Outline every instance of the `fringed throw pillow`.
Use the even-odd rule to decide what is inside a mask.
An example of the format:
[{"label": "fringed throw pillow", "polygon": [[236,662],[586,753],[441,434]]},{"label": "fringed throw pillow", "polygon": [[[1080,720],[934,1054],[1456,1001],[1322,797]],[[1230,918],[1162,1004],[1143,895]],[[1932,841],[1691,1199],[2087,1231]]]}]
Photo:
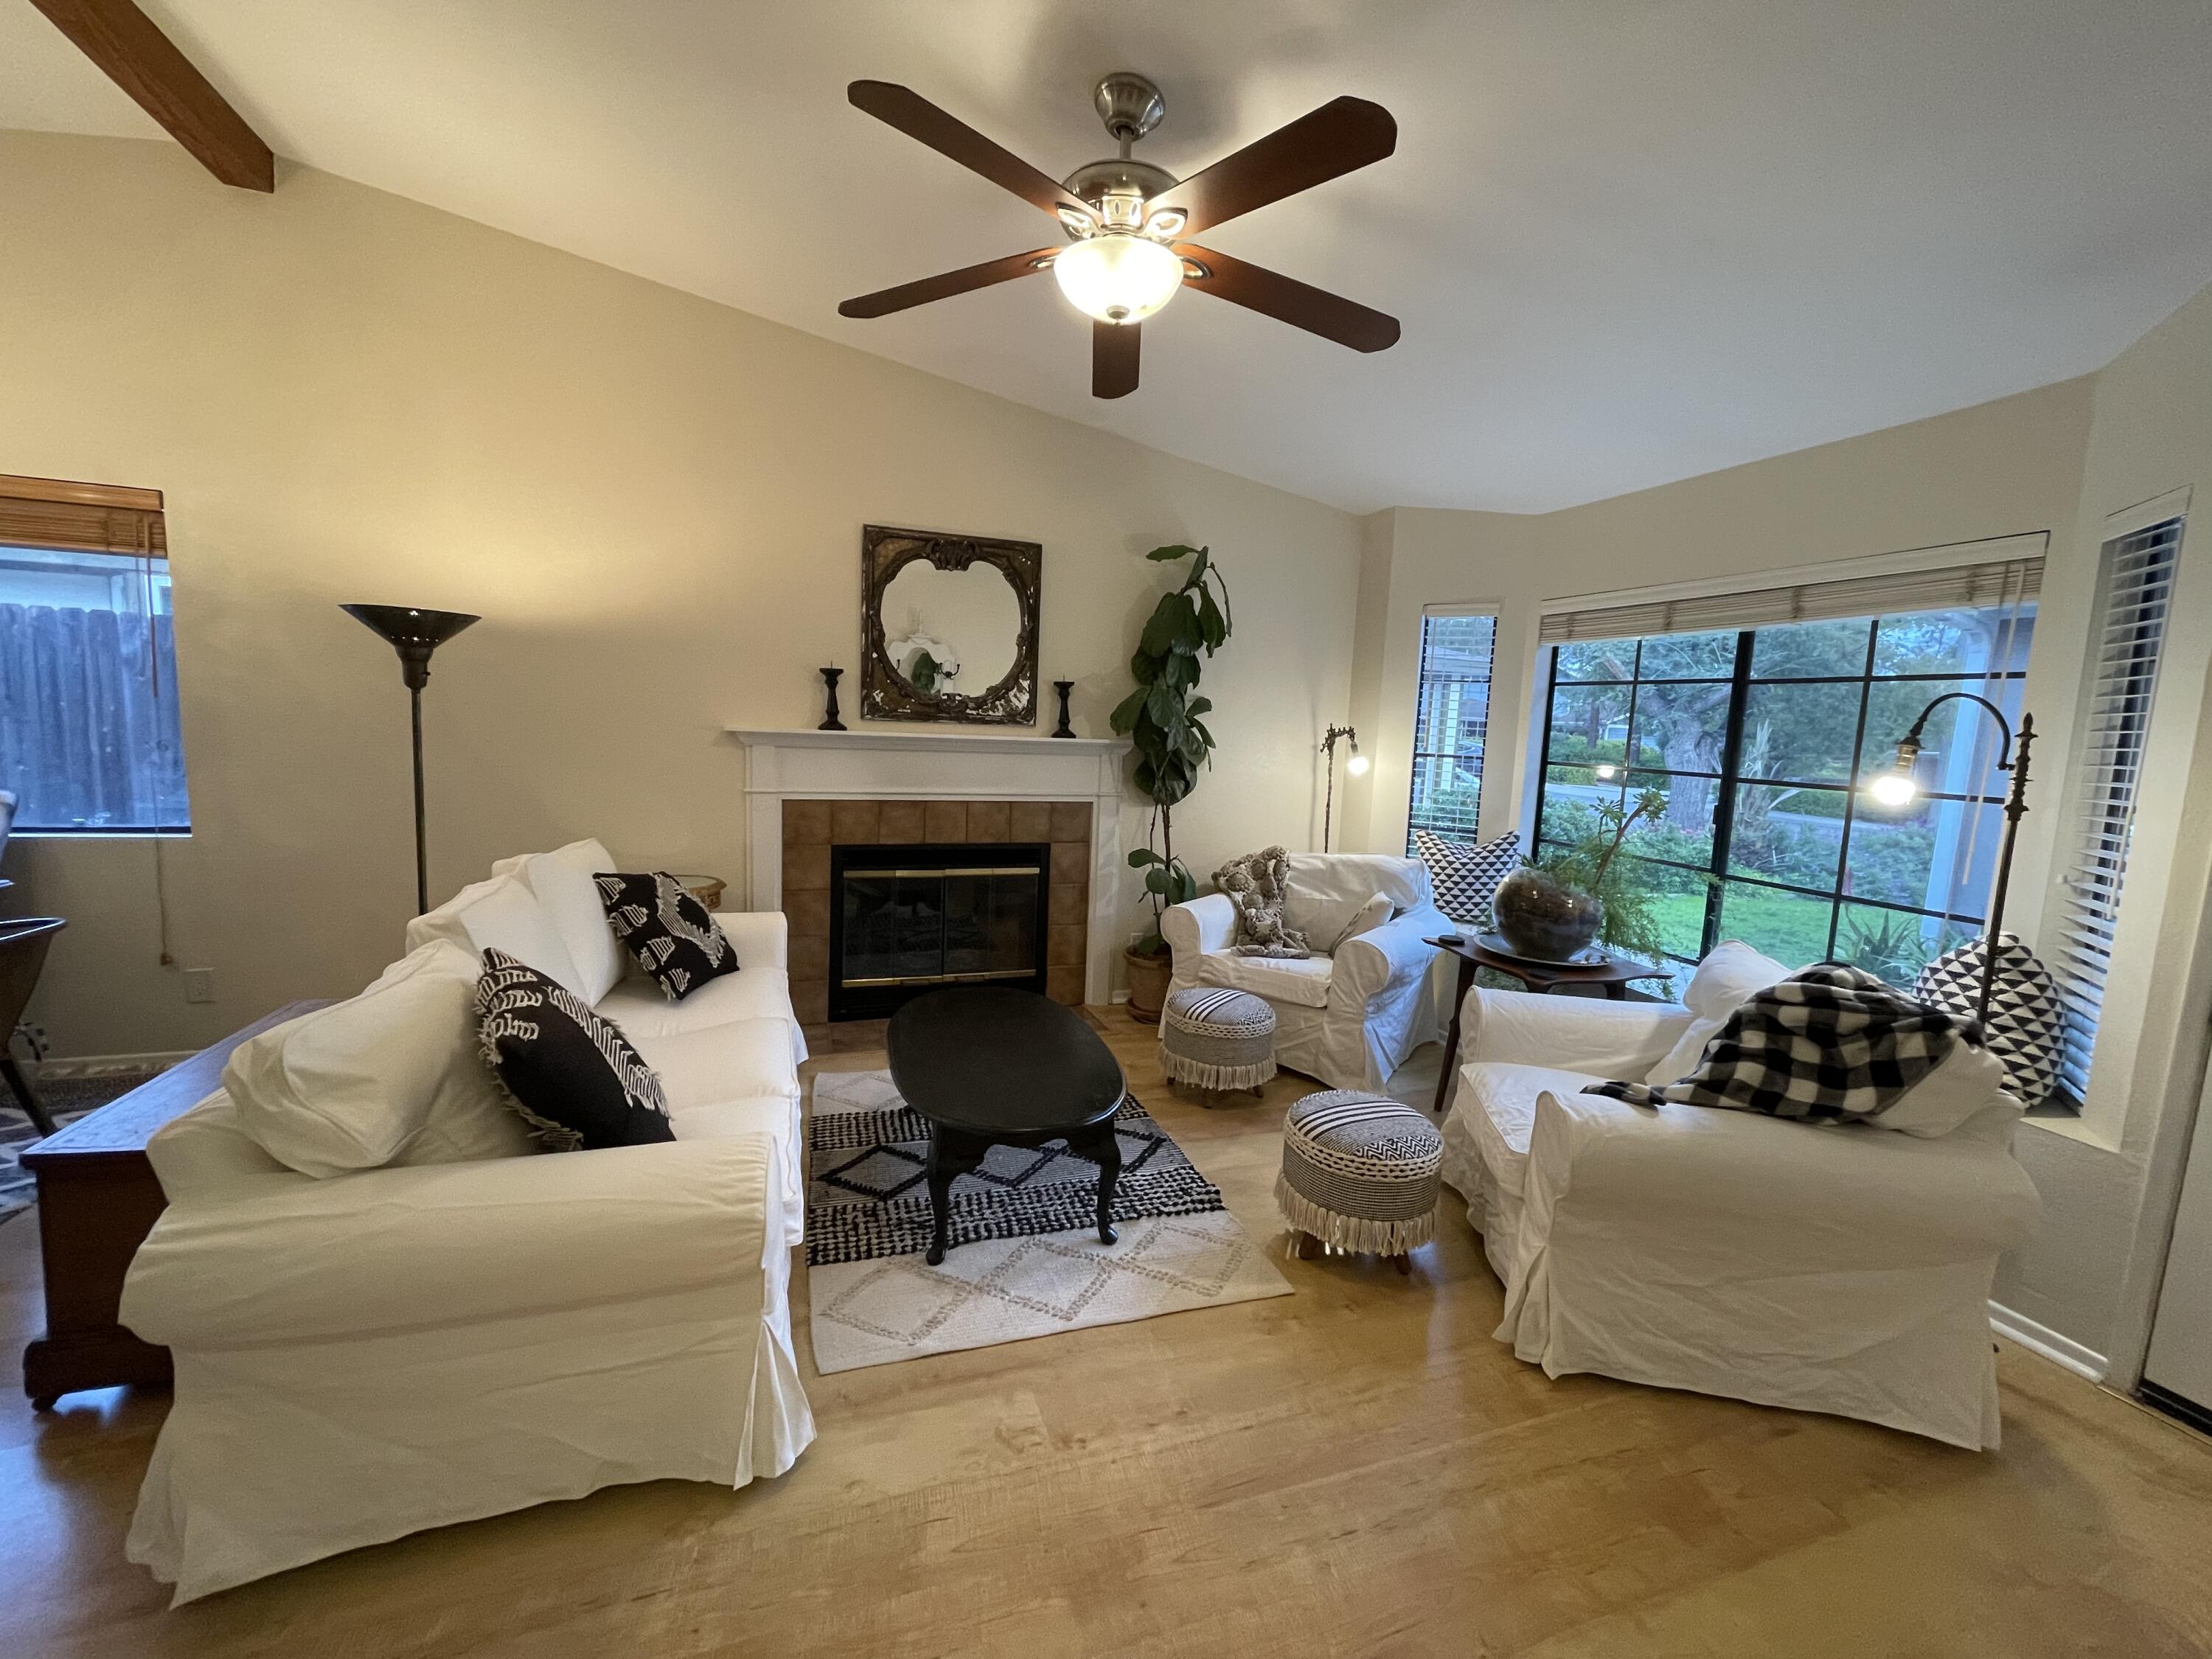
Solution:
[{"label": "fringed throw pillow", "polygon": [[678,1001],[712,979],[739,970],[735,947],[703,905],[666,871],[647,873],[596,873],[593,878],[614,934],[671,1001]]},{"label": "fringed throw pillow", "polygon": [[1304,959],[1312,955],[1305,933],[1284,925],[1283,909],[1288,875],[1286,850],[1278,844],[1230,861],[1215,872],[1213,878],[1220,890],[1230,897],[1237,909],[1239,941],[1232,947],[1237,954],[1280,958]]},{"label": "fringed throw pillow", "polygon": [[550,1150],[564,1152],[674,1140],[660,1080],[620,1030],[558,983],[497,949],[486,949],[475,993],[480,1051],[511,1103],[538,1140]]}]

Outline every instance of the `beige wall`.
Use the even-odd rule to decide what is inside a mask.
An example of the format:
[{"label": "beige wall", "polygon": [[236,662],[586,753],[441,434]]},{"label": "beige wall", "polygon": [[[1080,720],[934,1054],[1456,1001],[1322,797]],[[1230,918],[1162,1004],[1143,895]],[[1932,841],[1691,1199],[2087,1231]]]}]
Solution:
[{"label": "beige wall", "polygon": [[1500,613],[1482,811],[1486,834],[1496,835],[1522,821],[1539,608],[1546,599],[1733,575],[2024,532],[2070,530],[2088,427],[2093,381],[2085,378],[1905,426],[1546,515],[1520,515],[1401,508],[1391,513],[1388,552],[1378,553],[1370,531],[1362,594],[1387,592],[1385,623],[1363,629],[1353,696],[1378,706],[1380,740],[1364,834],[1376,851],[1402,848],[1410,783],[1411,724],[1423,605],[1494,601]]},{"label": "beige wall", "polygon": [[[812,726],[820,716],[818,665],[855,665],[860,527],[866,521],[968,531],[1043,543],[1042,677],[1074,678],[1077,729],[1100,734],[1163,574],[1140,556],[1160,542],[1209,543],[1235,583],[1237,636],[1206,671],[1221,759],[1178,817],[1178,842],[1199,870],[1273,839],[1308,845],[1320,828],[1314,744],[1347,698],[1360,541],[1353,518],[329,176],[289,170],[272,198],[221,189],[173,145],[0,132],[0,309],[9,364],[0,385],[0,471],[157,487],[167,492],[194,835],[163,848],[177,963],[214,969],[216,1003],[188,1006],[177,970],[159,966],[152,843],[19,841],[8,850],[11,908],[68,915],[34,1011],[64,1056],[198,1047],[288,998],[355,989],[395,951],[413,899],[404,696],[391,651],[336,608],[343,600],[401,602],[482,612],[485,620],[438,656],[426,700],[434,896],[478,876],[496,856],[597,833],[621,860],[743,876],[742,753],[725,725]],[[1084,331],[1069,327],[1067,373],[1085,374]]]}]

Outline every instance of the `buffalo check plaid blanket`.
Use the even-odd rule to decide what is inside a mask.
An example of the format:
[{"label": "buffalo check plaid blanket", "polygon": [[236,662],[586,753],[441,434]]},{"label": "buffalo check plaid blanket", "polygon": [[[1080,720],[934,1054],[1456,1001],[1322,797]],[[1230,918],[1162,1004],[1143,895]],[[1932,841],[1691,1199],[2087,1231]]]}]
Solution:
[{"label": "buffalo check plaid blanket", "polygon": [[1954,1043],[1981,1042],[1975,1023],[1921,1003],[1861,969],[1827,963],[1802,970],[1750,999],[1736,1011],[1707,1045],[1696,1072],[1662,1087],[1613,1080],[1588,1085],[1583,1092],[1607,1096],[1650,1109],[1669,1103],[1747,1111],[1808,1121],[1875,1120],[1951,1054]]}]

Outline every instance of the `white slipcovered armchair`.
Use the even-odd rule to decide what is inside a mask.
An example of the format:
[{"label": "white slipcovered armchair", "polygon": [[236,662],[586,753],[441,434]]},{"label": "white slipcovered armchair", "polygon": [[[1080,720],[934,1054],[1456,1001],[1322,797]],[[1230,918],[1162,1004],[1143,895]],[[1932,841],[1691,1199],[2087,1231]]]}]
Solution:
[{"label": "white slipcovered armchair", "polygon": [[2020,1104],[2002,1091],[2002,1066],[1981,1050],[1961,1049],[1910,1092],[1943,1091],[1942,1115],[1965,1121],[1938,1139],[1866,1125],[1817,1126],[1734,1110],[1668,1105],[1656,1110],[1581,1091],[1600,1079],[1647,1080],[1692,1070],[1706,1033],[1741,996],[1704,1008],[1693,980],[1687,1006],[1473,989],[1462,1006],[1462,1056],[1444,1127],[1443,1180],[1460,1192],[1507,1297],[1498,1338],[1553,1376],[1578,1371],[1864,1419],[1974,1449],[1998,1444],[1999,1417],[1988,1300],[1999,1255],[2030,1237],[2040,1200],[2009,1148]]},{"label": "white slipcovered armchair", "polygon": [[[1439,952],[1423,939],[1451,931],[1451,924],[1435,906],[1430,872],[1419,860],[1375,854],[1306,854],[1289,857],[1284,922],[1307,935],[1315,954],[1302,960],[1237,955],[1237,914],[1233,900],[1218,892],[1168,908],[1161,929],[1174,957],[1170,992],[1200,984],[1231,987],[1262,997],[1277,1013],[1273,1054],[1278,1065],[1313,1077],[1334,1088],[1381,1089],[1415,1048],[1441,1036],[1450,988],[1434,969]],[[1390,920],[1340,943],[1339,936],[1363,906],[1377,893],[1388,898],[1395,913]]]}]

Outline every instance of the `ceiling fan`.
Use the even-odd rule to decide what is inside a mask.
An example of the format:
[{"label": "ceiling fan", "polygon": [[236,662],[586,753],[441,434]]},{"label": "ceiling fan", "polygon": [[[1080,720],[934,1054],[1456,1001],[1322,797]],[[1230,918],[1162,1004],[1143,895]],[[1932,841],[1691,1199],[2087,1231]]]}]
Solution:
[{"label": "ceiling fan", "polygon": [[1184,180],[1130,155],[1133,143],[1159,125],[1165,107],[1158,88],[1141,76],[1119,71],[1099,81],[1093,99],[1119,155],[1076,169],[1062,185],[903,86],[863,79],[848,88],[851,104],[1057,217],[1070,245],[1035,249],[848,300],[838,309],[847,318],[877,317],[1050,269],[1069,301],[1093,319],[1092,395],[1114,399],[1135,390],[1139,379],[1139,325],[1186,284],[1366,353],[1387,349],[1399,339],[1400,323],[1384,313],[1183,239],[1392,155],[1396,127],[1389,112],[1371,101],[1341,96]]}]

